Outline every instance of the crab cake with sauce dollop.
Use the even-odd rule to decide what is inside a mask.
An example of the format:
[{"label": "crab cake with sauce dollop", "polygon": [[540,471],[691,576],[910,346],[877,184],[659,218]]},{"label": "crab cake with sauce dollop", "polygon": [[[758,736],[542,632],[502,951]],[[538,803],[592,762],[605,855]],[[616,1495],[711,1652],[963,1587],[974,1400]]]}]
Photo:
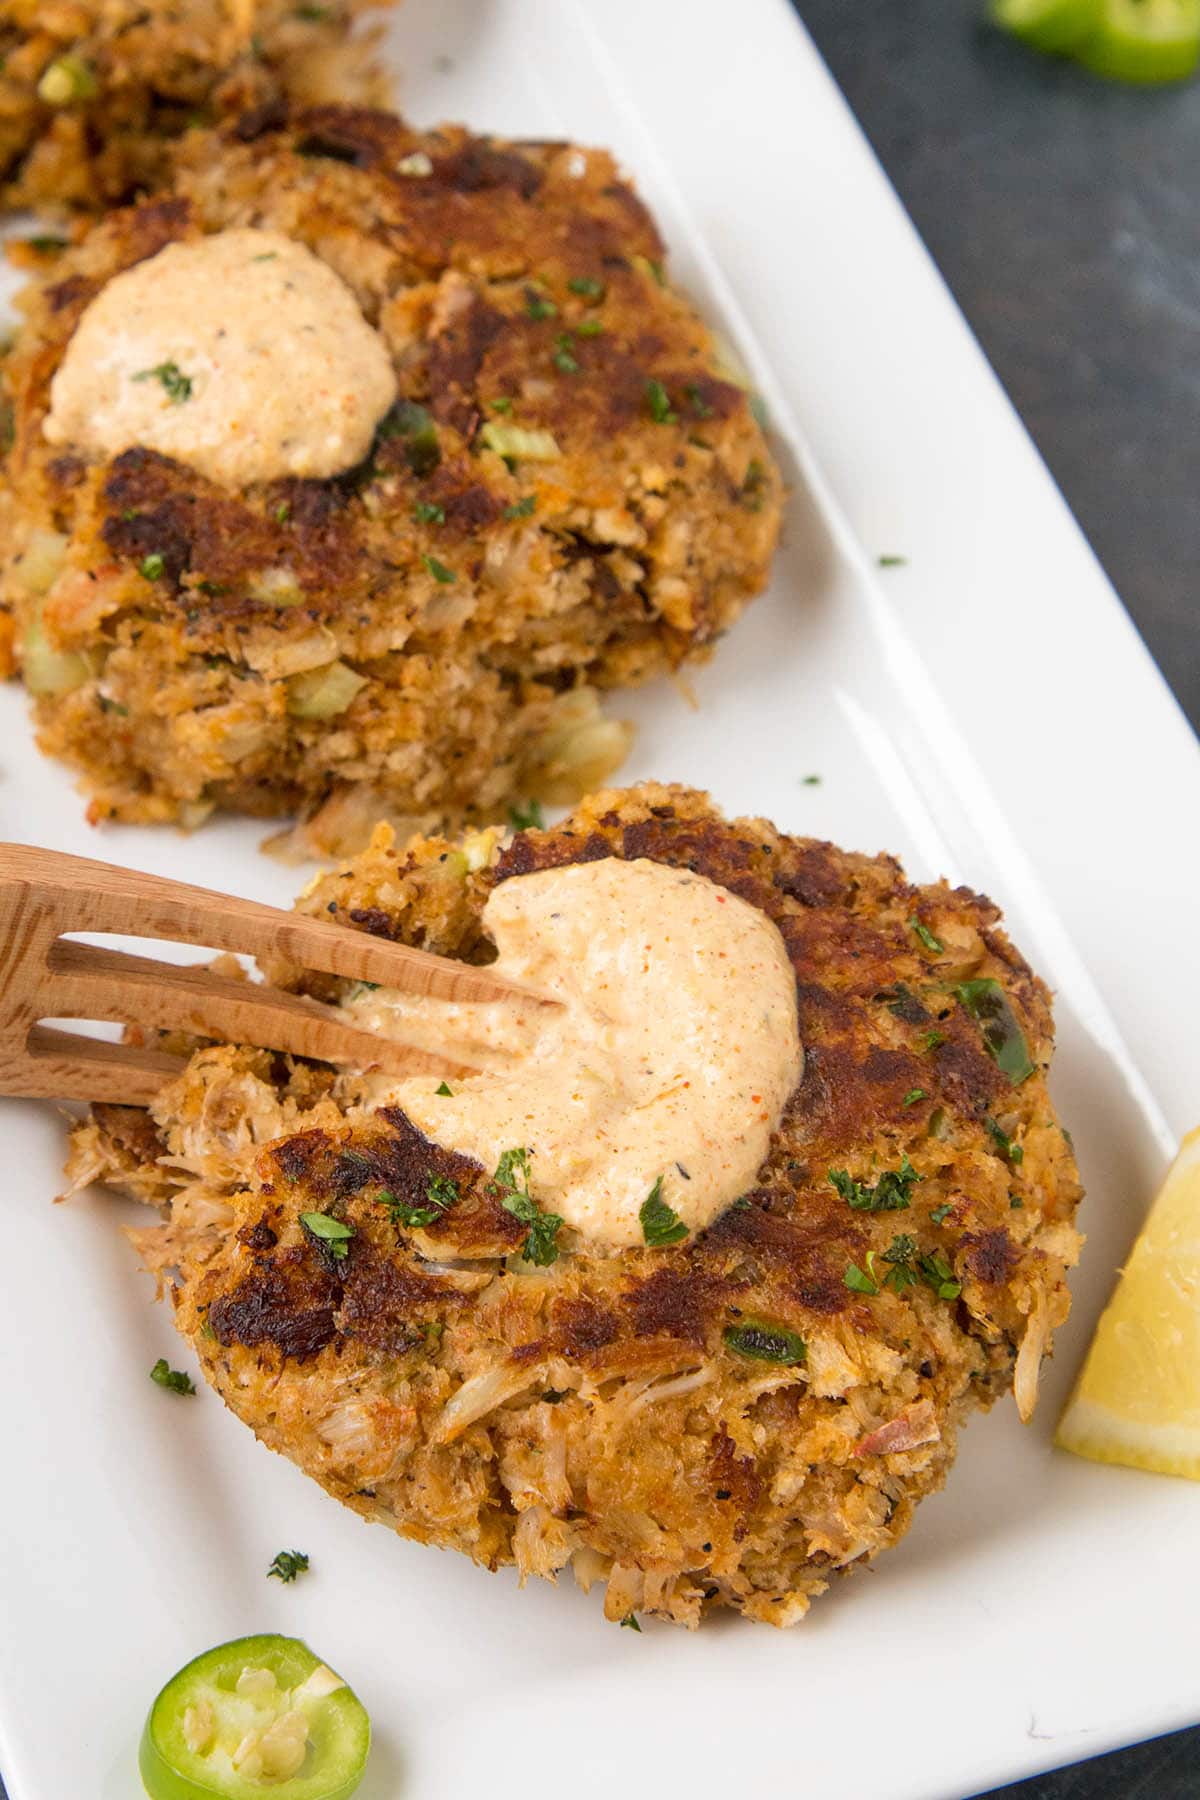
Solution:
[{"label": "crab cake with sauce dollop", "polygon": [[499,143],[451,126],[422,134],[387,113],[324,108],[278,122],[259,114],[183,142],[171,193],[102,220],[25,296],[26,323],[6,372],[14,413],[3,581],[42,747],[82,771],[94,819],[200,821],[215,808],[307,818],[309,848],[358,848],[380,816],[404,825],[496,818],[518,796],[569,801],[607,777],[627,748],[628,729],[601,714],[597,690],[643,681],[704,655],[765,582],[779,527],[781,486],[750,404],[691,305],[666,282],[656,227],[607,154],[560,144]]},{"label": "crab cake with sauce dollop", "polygon": [[[307,891],[302,909],[475,963],[531,973],[576,1021],[555,1061],[577,1060],[566,1087],[526,1040],[526,1119],[513,1115],[505,1028],[455,1013],[451,1042],[492,1068],[465,1081],[391,1085],[237,1047],[202,1046],[151,1113],[101,1106],[75,1132],[70,1172],[159,1202],[163,1221],[135,1234],[147,1266],[161,1273],[206,1376],[240,1419],[365,1518],[496,1567],[605,1583],[608,1617],[647,1612],[690,1625],[721,1604],[776,1625],[794,1622],[835,1576],[869,1561],[904,1534],[919,1499],[943,1485],[964,1421],[1013,1388],[1022,1417],[1033,1411],[1040,1361],[1068,1310],[1079,1186],[1070,1146],[1046,1094],[1053,1033],[1046,989],[1002,932],[992,903],[964,888],[909,885],[897,863],[783,835],[762,819],[726,820],[694,789],[649,786],[597,795],[556,828],[394,845],[390,832]],[[556,911],[588,905],[597,954],[569,964],[542,941]],[[279,966],[272,977],[376,1019],[388,996]],[[715,1056],[694,1034],[712,1003],[729,1022]],[[677,1003],[653,983],[690,959],[696,979]],[[661,894],[656,924],[639,895]]]}]

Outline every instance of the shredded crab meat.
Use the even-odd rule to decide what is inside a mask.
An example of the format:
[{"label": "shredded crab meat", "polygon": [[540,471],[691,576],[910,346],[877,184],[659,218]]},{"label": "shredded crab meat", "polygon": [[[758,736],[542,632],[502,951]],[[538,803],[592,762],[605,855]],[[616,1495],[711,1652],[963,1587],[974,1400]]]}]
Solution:
[{"label": "shredded crab meat", "polygon": [[1028,1423],[1036,1409],[1041,1362],[1047,1350],[1051,1333],[1047,1304],[1044,1294],[1039,1293],[1029,1318],[1015,1362],[1013,1388],[1019,1415],[1023,1423]]},{"label": "shredded crab meat", "polygon": [[526,1368],[513,1369],[500,1364],[468,1378],[442,1410],[433,1435],[435,1443],[448,1445],[472,1424],[503,1404],[537,1384],[542,1378],[539,1371]]},{"label": "shredded crab meat", "polygon": [[852,1454],[859,1455],[898,1453],[939,1441],[941,1436],[931,1401],[922,1400],[858,1440],[853,1447]]}]

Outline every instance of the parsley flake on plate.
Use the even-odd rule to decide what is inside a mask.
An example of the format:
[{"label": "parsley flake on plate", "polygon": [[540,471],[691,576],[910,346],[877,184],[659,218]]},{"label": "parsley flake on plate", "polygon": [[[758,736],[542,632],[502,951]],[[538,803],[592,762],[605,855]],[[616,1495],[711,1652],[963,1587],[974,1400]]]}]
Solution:
[{"label": "parsley flake on plate", "polygon": [[157,1384],[175,1393],[186,1395],[194,1395],[196,1390],[191,1378],[183,1371],[171,1369],[165,1358],[159,1358],[150,1371],[150,1378]]},{"label": "parsley flake on plate", "polygon": [[293,1550],[281,1550],[275,1556],[267,1571],[267,1578],[275,1577],[285,1584],[293,1582],[298,1575],[308,1570],[310,1558],[306,1553]]}]

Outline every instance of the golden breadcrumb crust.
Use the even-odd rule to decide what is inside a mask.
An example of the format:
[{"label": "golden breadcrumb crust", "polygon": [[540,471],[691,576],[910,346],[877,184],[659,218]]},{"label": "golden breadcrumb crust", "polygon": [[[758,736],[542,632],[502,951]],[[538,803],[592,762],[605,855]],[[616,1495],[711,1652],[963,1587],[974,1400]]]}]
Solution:
[{"label": "golden breadcrumb crust", "polygon": [[[182,144],[174,192],[98,223],[26,297],[27,324],[6,368],[16,437],[10,454],[2,593],[12,607],[42,747],[83,771],[93,819],[199,821],[215,808],[311,818],[310,843],[359,848],[380,816],[402,826],[498,817],[516,796],[569,800],[606,779],[627,748],[627,729],[600,716],[595,689],[643,681],[705,654],[765,581],[779,529],[781,485],[745,391],[724,374],[710,331],[665,280],[655,225],[607,154],[562,144],[504,144],[449,126],[423,133],[384,113],[324,108],[274,123],[258,115]],[[307,244],[345,279],[393,353],[401,394],[362,466],[332,481],[284,480],[232,492],[145,448],[103,461],[44,441],[49,384],[84,307],[109,277],[172,242],[251,222]],[[313,680],[340,664],[351,678],[333,713],[313,717]]]},{"label": "golden breadcrumb crust", "polygon": [[[554,829],[394,847],[390,832],[307,891],[301,910],[472,961],[487,959],[478,916],[494,883],[556,864],[609,856],[642,857],[702,872],[774,919],[794,962],[806,1068],[752,1189],[702,1234],[673,1246],[607,1255],[568,1249],[547,1269],[519,1257],[525,1228],[500,1205],[487,1170],[424,1139],[400,1112],[363,1105],[360,1080],[247,1049],[204,1047],[154,1108],[153,1132],[129,1109],[99,1107],[74,1136],[71,1172],[160,1202],[164,1222],[135,1234],[148,1267],[168,1274],[177,1324],[230,1409],[351,1508],[410,1537],[534,1574],[604,1580],[609,1618],[644,1610],[690,1625],[717,1604],[778,1625],[794,1622],[835,1574],[867,1562],[905,1533],[918,1500],[943,1485],[964,1419],[1016,1385],[1023,1413],[1033,1408],[1039,1363],[1070,1304],[1064,1273],[1077,1256],[1078,1175],[1044,1085],[1053,1037],[1046,991],[999,928],[994,906],[965,888],[909,886],[896,862],[784,836],[763,820],[725,821],[698,791],[650,786],[599,794]],[[1016,1084],[996,1063],[959,988],[979,979],[998,982],[1036,1067]],[[435,1229],[395,1224],[396,1205],[422,1205],[432,1175],[455,1181],[460,1196]],[[354,1229],[341,1261],[298,1222],[302,1211],[332,1211]],[[849,1203],[908,1169],[885,1212]],[[303,985],[331,999],[340,985],[321,978]]]}]

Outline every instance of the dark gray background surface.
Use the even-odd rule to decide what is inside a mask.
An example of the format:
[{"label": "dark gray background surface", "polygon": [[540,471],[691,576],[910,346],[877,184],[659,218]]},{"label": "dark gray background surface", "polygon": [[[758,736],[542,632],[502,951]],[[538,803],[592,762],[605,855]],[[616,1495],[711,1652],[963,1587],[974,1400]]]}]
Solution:
[{"label": "dark gray background surface", "polygon": [[[1200,84],[1147,94],[1107,86],[1066,65],[1043,61],[977,27],[978,0],[797,0],[800,11],[1056,478],[1194,725],[1200,725],[1200,634],[1195,623],[1200,545],[1200,203]],[[1197,1729],[1004,1789],[1005,1800],[1200,1800],[1200,1735]],[[1136,1646],[1113,1644],[1113,1656],[1136,1655]]]},{"label": "dark gray background surface", "polygon": [[[1035,56],[978,24],[983,0],[794,0],[960,305],[1193,725],[1200,726],[1200,592],[1200,503],[1200,81],[1172,90],[1138,91],[1102,83],[1072,66]],[[1006,1800],[1193,1800],[1200,1795],[1200,1729],[1172,1736],[1002,1790]],[[1113,1656],[1136,1655],[1136,1646],[1113,1644]]]}]

